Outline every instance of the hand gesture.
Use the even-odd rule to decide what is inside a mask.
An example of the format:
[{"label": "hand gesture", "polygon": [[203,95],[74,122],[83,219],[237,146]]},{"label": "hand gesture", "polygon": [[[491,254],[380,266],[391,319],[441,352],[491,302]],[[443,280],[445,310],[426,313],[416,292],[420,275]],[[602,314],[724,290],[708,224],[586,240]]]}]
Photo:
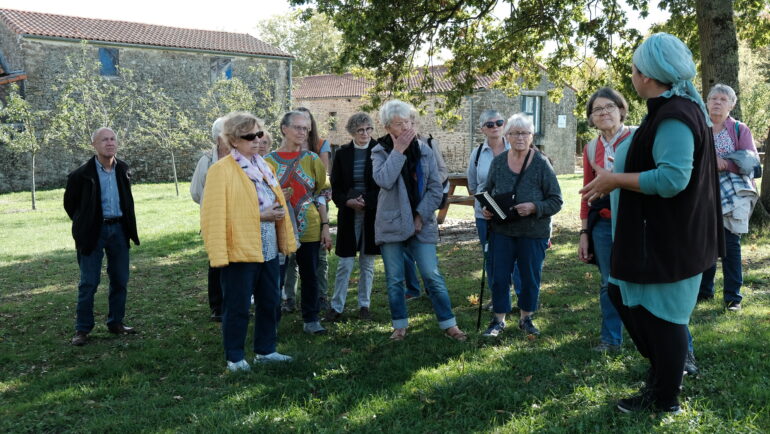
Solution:
[{"label": "hand gesture", "polygon": [[580,261],[586,263],[593,258],[593,254],[588,253],[589,240],[588,238],[589,234],[585,234],[584,237],[582,233],[580,236],[578,250],[578,257]]},{"label": "hand gesture", "polygon": [[285,211],[283,207],[276,201],[271,208],[265,211],[260,214],[260,221],[278,221],[283,219],[285,215]]},{"label": "hand gesture", "polygon": [[531,215],[536,212],[536,205],[531,202],[526,202],[519,204],[515,205],[514,208],[519,216],[523,217]]},{"label": "hand gesture", "polygon": [[487,210],[486,207],[482,207],[482,212],[484,219],[489,220],[491,220],[493,217],[493,213]]},{"label": "hand gesture", "polygon": [[398,138],[394,138],[391,134],[394,144],[394,150],[398,151],[399,153],[403,154],[409,146],[416,135],[416,133],[413,128],[409,128],[401,133]]},{"label": "hand gesture", "polygon": [[608,194],[617,187],[612,177],[613,173],[605,169],[591,160],[590,163],[596,174],[596,177],[589,183],[584,186],[579,192],[582,196],[582,199],[590,203],[590,202],[603,197]]}]

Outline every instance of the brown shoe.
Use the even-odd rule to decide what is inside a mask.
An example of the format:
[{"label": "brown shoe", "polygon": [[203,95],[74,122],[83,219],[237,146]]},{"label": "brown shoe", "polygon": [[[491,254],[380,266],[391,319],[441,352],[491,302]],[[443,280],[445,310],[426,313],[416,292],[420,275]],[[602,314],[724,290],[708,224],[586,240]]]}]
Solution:
[{"label": "brown shoe", "polygon": [[124,324],[121,323],[117,324],[109,325],[108,328],[109,332],[115,334],[136,334],[137,332],[134,328],[125,326]]},{"label": "brown shoe", "polygon": [[337,312],[333,309],[329,309],[327,313],[324,318],[325,323],[326,322],[331,322],[331,323],[339,321],[342,317],[342,313]]},{"label": "brown shoe", "polygon": [[359,310],[359,319],[362,320],[368,321],[372,319],[370,311],[368,307],[361,307]]},{"label": "brown shoe", "polygon": [[75,346],[82,346],[86,344],[87,343],[87,339],[88,333],[83,331],[76,331],[75,336],[71,339],[71,344]]}]

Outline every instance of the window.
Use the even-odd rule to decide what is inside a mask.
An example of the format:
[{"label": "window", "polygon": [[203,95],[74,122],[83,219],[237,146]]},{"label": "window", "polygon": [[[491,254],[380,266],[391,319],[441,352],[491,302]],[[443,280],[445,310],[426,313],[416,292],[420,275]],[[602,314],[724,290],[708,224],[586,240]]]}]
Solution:
[{"label": "window", "polygon": [[217,58],[212,58],[210,68],[210,79],[212,83],[223,79],[228,80],[232,80],[232,59],[228,58],[216,57]]},{"label": "window", "polygon": [[329,120],[328,118],[329,127],[330,131],[336,131],[337,129],[337,112],[329,112]]},{"label": "window", "polygon": [[99,47],[99,58],[101,65],[100,75],[104,76],[118,76],[119,54],[119,50],[116,48],[109,48]]},{"label": "window", "polygon": [[522,98],[521,111],[530,116],[534,126],[535,134],[542,134],[541,116],[542,108],[542,96],[538,95],[523,95]]}]

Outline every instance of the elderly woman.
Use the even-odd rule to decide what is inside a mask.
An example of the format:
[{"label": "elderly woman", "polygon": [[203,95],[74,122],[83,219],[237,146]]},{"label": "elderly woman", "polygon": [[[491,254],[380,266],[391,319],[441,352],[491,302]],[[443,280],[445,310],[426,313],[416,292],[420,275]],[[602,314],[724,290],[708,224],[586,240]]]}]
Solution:
[{"label": "elderly woman", "polygon": [[696,72],[690,50],[675,36],[658,32],[643,42],[633,54],[632,82],[639,96],[647,100],[648,112],[629,145],[617,148],[613,173],[595,165],[596,178],[581,190],[586,201],[596,201],[610,192],[614,239],[611,262],[609,296],[640,353],[650,361],[647,382],[638,395],[619,401],[618,408],[624,412],[649,410],[678,413],[680,409],[678,399],[687,351],[687,325],[696,301],[702,273],[713,265],[723,245],[716,158],[710,124],[703,101],[691,81]]},{"label": "elderly woman", "polygon": [[359,255],[360,276],[358,286],[359,318],[365,320],[371,319],[369,308],[373,277],[375,256],[379,254],[379,248],[375,243],[374,227],[378,196],[380,189],[373,179],[371,153],[377,142],[371,136],[373,129],[373,122],[367,113],[356,113],[349,118],[346,128],[353,140],[339,149],[335,154],[331,177],[332,198],[338,209],[338,227],[346,229],[338,232],[336,243],[336,253],[339,258],[336,275],[335,286],[330,309],[326,317],[327,321],[339,321],[344,309],[348,288],[348,281],[354,265],[356,253]]},{"label": "elderly woman", "polygon": [[[581,227],[577,258],[586,263],[593,262],[598,266],[601,277],[599,299],[602,318],[600,333],[600,344],[593,349],[601,352],[620,350],[622,343],[622,322],[618,313],[609,298],[607,291],[610,268],[610,259],[612,247],[611,216],[609,195],[589,203],[583,198],[580,209]],[[596,174],[591,163],[607,170],[612,170],[616,149],[622,144],[627,144],[633,136],[633,130],[623,124],[628,112],[628,105],[624,97],[614,89],[603,87],[597,91],[589,98],[586,108],[586,114],[589,126],[599,129],[599,135],[588,143],[583,152],[583,183],[584,187],[594,179]]]},{"label": "elderly woman", "polygon": [[258,141],[258,154],[262,157],[266,156],[271,150],[272,146],[272,136],[268,131],[264,131],[264,135]]},{"label": "elderly woman", "polygon": [[[479,192],[486,191],[486,182],[491,162],[496,156],[511,148],[503,133],[505,125],[505,120],[497,110],[486,110],[479,116],[479,127],[486,140],[472,150],[469,159],[469,165],[467,169],[468,190],[469,194],[473,195]],[[474,204],[474,212],[477,231],[483,251],[485,246],[488,242],[488,222],[484,218],[481,203],[477,199]],[[511,278],[516,292],[518,293],[521,282],[515,265]],[[486,261],[486,270],[488,286],[492,288],[492,278],[491,261]],[[492,306],[490,301],[489,308]]]},{"label": "elderly woman", "polygon": [[[717,162],[721,186],[721,198],[724,226],[724,235],[726,246],[725,256],[721,258],[724,278],[723,300],[728,311],[740,310],[743,297],[740,291],[743,282],[742,277],[741,250],[740,240],[741,234],[748,233],[748,221],[757,199],[757,192],[753,179],[743,174],[735,162],[728,159],[735,152],[744,151],[757,156],[757,150],[754,143],[751,132],[747,126],[731,117],[730,112],[738,101],[733,88],[723,84],[717,84],[709,91],[707,102],[717,156]],[[714,295],[714,278],[716,270],[716,263],[704,272],[698,295],[699,300],[711,299]]]},{"label": "elderly woman", "polygon": [[379,144],[372,150],[373,178],[380,188],[375,219],[375,243],[380,246],[386,273],[389,303],[394,331],[390,338],[396,340],[404,340],[408,323],[404,281],[404,252],[409,251],[417,264],[440,327],[452,339],[463,341],[468,337],[457,327],[444,279],[439,270],[436,249],[438,230],[435,213],[442,199],[442,187],[433,151],[427,144],[417,140],[413,125],[416,114],[414,107],[398,99],[384,103],[380,110],[380,120],[388,134],[378,139]]},{"label": "elderly woman", "polygon": [[[528,334],[539,335],[539,331],[532,321],[532,315],[537,309],[542,268],[551,231],[551,217],[560,211],[562,204],[562,196],[556,175],[548,159],[532,145],[535,126],[525,114],[519,113],[508,119],[504,132],[510,144],[510,149],[501,153],[492,160],[486,182],[486,191],[493,196],[512,195],[516,204],[510,209],[514,216],[505,221],[493,220],[490,229],[490,244],[489,257],[492,264],[492,288],[493,318],[483,335],[496,338],[504,329],[506,314],[511,311],[510,285],[513,268],[517,263],[521,281],[520,292],[517,296],[517,304],[520,310],[519,328]],[[492,220],[492,213],[483,207],[482,212],[485,219]]]},{"label": "elderly woman", "polygon": [[285,114],[281,121],[281,131],[283,138],[281,146],[266,157],[266,161],[275,168],[281,187],[291,194],[289,201],[295,215],[299,236],[300,246],[295,255],[301,281],[301,306],[305,332],[311,334],[322,334],[326,333],[319,320],[319,289],[316,274],[320,247],[331,248],[326,202],[319,199],[321,192],[329,186],[325,169],[317,154],[301,149],[307,138],[310,127],[310,120],[304,113],[292,111]]},{"label": "elderly woman", "polygon": [[245,359],[244,346],[249,318],[251,296],[255,300],[254,363],[289,362],[293,358],[276,352],[276,346],[280,301],[278,251],[288,255],[296,249],[291,223],[284,217],[286,204],[275,174],[270,167],[257,153],[257,140],[263,136],[263,122],[250,114],[243,112],[233,112],[224,119],[221,137],[232,149],[230,155],[221,159],[208,170],[201,212],[201,231],[212,267],[221,267],[221,282],[223,293],[222,333],[228,370],[235,372],[251,369]]}]

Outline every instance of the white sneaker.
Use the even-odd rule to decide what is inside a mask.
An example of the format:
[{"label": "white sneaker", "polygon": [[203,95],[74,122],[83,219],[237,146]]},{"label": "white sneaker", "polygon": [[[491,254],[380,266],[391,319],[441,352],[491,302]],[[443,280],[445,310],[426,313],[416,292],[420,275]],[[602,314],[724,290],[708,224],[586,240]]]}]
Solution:
[{"label": "white sneaker", "polygon": [[290,356],[281,354],[277,352],[275,352],[265,355],[261,355],[257,354],[254,359],[254,364],[260,363],[264,363],[287,362],[292,362],[293,358]]},{"label": "white sneaker", "polygon": [[303,332],[316,335],[326,334],[327,330],[317,321],[313,322],[308,322],[304,323],[303,328]]},{"label": "white sneaker", "polygon": [[249,371],[250,369],[250,365],[246,362],[245,358],[237,362],[235,362],[227,361],[227,367],[230,372]]}]

